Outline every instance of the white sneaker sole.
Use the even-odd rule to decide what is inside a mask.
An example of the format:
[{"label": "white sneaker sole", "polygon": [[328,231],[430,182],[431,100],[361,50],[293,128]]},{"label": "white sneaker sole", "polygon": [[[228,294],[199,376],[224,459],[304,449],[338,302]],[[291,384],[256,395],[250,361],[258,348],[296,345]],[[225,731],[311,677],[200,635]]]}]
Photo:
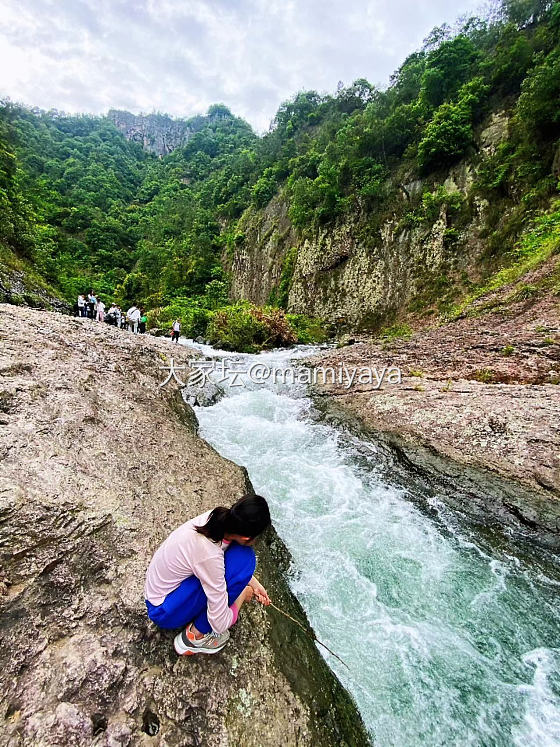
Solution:
[{"label": "white sneaker sole", "polygon": [[181,632],[174,639],[174,648],[177,654],[181,656],[186,655],[192,655],[201,653],[204,654],[214,654],[220,652],[224,648],[227,643],[227,640],[222,646],[210,649],[206,648],[193,646],[193,647],[186,646],[183,641]]}]

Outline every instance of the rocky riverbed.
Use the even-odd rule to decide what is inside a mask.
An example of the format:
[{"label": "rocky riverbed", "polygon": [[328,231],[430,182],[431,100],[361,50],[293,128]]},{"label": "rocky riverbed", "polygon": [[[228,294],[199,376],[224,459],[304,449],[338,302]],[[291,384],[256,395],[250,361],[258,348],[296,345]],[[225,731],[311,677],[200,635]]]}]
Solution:
[{"label": "rocky riverbed", "polygon": [[555,296],[523,300],[502,308],[497,300],[488,295],[455,322],[418,331],[409,338],[363,340],[309,360],[312,366],[335,369],[373,366],[380,374],[384,367],[395,366],[402,371],[401,383],[390,383],[386,377],[381,385],[356,382],[347,388],[329,373],[318,372],[317,398],[331,415],[361,429],[398,452],[415,467],[447,484],[449,495],[455,494],[458,507],[479,515],[494,515],[523,524],[531,535],[555,547],[560,547],[560,306]]},{"label": "rocky riverbed", "polygon": [[[244,607],[226,650],[215,657],[177,657],[172,646],[172,633],[159,631],[146,617],[142,594],[145,571],[153,551],[169,532],[189,517],[218,504],[229,505],[250,487],[245,470],[223,458],[197,435],[195,414],[182,400],[174,381],[160,389],[170,356],[185,367],[196,353],[161,339],[122,332],[109,326],[3,303],[0,307],[0,613],[1,617],[0,650],[3,727],[0,745],[359,745],[369,743],[353,702],[328,668],[309,637],[279,614],[254,604]],[[304,613],[288,589],[284,575],[290,558],[273,530],[260,540],[258,572],[275,603],[305,623]]]}]

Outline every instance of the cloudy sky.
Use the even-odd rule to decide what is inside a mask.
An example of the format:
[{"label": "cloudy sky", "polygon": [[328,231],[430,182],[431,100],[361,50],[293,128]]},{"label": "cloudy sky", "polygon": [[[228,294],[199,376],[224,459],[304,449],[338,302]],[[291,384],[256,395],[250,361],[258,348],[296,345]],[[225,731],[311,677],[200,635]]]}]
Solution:
[{"label": "cloudy sky", "polygon": [[133,113],[159,111],[182,117],[205,112],[211,103],[226,103],[235,114],[245,117],[260,133],[267,128],[280,103],[300,90],[309,89],[332,93],[341,79],[346,85],[361,76],[382,87],[407,54],[419,47],[431,28],[480,8],[482,0],[3,0],[0,18],[0,96],[45,109],[55,108],[69,112],[105,113],[109,108],[127,109]]}]

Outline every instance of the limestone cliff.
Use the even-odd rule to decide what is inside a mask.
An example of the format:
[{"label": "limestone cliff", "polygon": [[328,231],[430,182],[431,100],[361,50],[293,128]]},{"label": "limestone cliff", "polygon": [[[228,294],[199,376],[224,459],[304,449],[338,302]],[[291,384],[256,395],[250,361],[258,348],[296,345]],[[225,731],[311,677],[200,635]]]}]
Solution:
[{"label": "limestone cliff", "polygon": [[[0,650],[3,728],[0,745],[210,745],[361,745],[369,742],[352,700],[327,667],[311,640],[285,618],[254,603],[245,606],[226,649],[217,656],[177,658],[172,645],[172,632],[159,631],[146,617],[142,594],[145,571],[152,553],[170,531],[189,517],[215,505],[231,503],[250,487],[244,470],[220,456],[196,434],[196,418],[172,384],[158,388],[167,371],[159,370],[172,353],[176,363],[187,366],[193,353],[182,347],[171,350],[168,341],[119,331],[104,324],[4,304],[0,308],[0,457],[1,634]],[[272,531],[260,541],[258,572],[274,601],[303,622],[305,615],[288,589],[284,575],[289,560],[283,545]]]},{"label": "limestone cliff", "polygon": [[3,247],[2,256],[0,262],[0,303],[6,303],[18,305],[27,305],[37,308],[42,308],[67,312],[71,312],[71,305],[60,297],[59,292],[48,284],[36,271],[29,262],[19,257],[7,248]]},{"label": "limestone cliff", "polygon": [[147,151],[162,156],[169,154],[178,147],[186,144],[193,131],[185,120],[175,119],[163,114],[146,114],[134,115],[127,111],[117,110],[110,110],[107,116],[123,134],[127,139],[139,143]]},{"label": "limestone cliff", "polygon": [[[477,132],[477,154],[443,173],[421,180],[408,170],[405,162],[392,175],[387,185],[391,198],[382,204],[378,213],[358,211],[322,228],[298,232],[289,220],[287,199],[280,193],[262,210],[249,209],[240,220],[234,249],[223,258],[232,275],[232,295],[234,299],[246,298],[257,303],[265,303],[283,280],[288,289],[287,306],[288,311],[317,316],[347,330],[373,329],[403,312],[427,307],[451,288],[467,287],[480,276],[479,262],[487,250],[485,238],[490,207],[487,201],[477,193],[475,182],[477,171],[508,133],[508,115],[502,111],[492,115]],[[508,212],[506,208],[500,220],[507,220]]]}]

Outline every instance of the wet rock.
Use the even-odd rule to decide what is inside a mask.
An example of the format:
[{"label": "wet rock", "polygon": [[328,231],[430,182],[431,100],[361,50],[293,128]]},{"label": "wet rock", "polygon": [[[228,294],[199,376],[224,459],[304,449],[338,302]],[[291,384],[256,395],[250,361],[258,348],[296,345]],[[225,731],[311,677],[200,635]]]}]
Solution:
[{"label": "wet rock", "polygon": [[210,406],[218,402],[225,394],[224,390],[217,384],[210,380],[206,380],[200,384],[190,384],[181,389],[181,393],[185,402],[192,406],[200,406],[205,407]]}]

